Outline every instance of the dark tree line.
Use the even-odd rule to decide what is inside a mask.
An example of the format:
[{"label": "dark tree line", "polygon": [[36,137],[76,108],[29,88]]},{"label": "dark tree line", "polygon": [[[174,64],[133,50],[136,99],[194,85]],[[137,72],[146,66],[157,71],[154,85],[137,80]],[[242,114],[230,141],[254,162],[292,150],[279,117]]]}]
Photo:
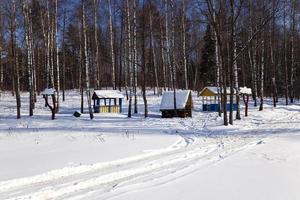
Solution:
[{"label": "dark tree line", "polygon": [[[145,116],[147,116],[147,103],[146,88],[150,88],[158,95],[167,90],[186,89],[199,90],[208,85],[217,86],[223,95],[218,101],[223,107],[224,124],[233,123],[233,106],[227,111],[225,101],[239,104],[239,98],[233,99],[240,86],[252,87],[252,97],[259,110],[263,110],[263,97],[272,97],[275,108],[279,97],[284,97],[287,105],[300,96],[300,59],[300,37],[299,33],[300,1],[294,0],[121,0],[2,0],[0,7],[0,90],[10,90],[16,98],[17,116],[20,117],[20,91],[29,91],[29,114],[33,115],[37,95],[45,88],[55,88],[57,92],[56,97],[56,112],[59,112],[59,103],[65,100],[65,89],[80,89],[81,97],[81,111],[87,104],[92,119],[91,104],[91,88],[99,89],[110,87],[114,89],[125,90],[129,105],[129,118],[132,111],[137,114],[137,91],[141,87],[145,109]],[[239,105],[235,118],[240,120]],[[226,88],[230,88],[230,96],[225,95]]]}]

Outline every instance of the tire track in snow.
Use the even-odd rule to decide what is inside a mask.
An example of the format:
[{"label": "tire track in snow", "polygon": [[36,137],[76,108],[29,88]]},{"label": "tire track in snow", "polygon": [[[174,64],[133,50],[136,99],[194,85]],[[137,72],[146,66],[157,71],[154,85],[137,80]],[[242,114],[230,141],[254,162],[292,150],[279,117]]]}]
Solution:
[{"label": "tire track in snow", "polygon": [[[140,155],[140,160],[136,158],[132,158],[122,159],[122,162],[115,161],[108,163],[109,170],[105,170],[103,166],[96,169],[91,168],[85,169],[84,173],[77,173],[79,169],[74,168],[72,172],[69,172],[70,176],[58,177],[54,176],[54,179],[49,178],[48,180],[43,182],[36,177],[32,179],[23,179],[23,184],[14,185],[18,180],[5,188],[1,188],[0,198],[3,194],[5,198],[24,200],[25,199],[64,199],[87,194],[92,191],[96,191],[101,194],[107,194],[113,188],[119,188],[122,183],[129,185],[147,182],[159,179],[163,177],[172,175],[174,171],[177,172],[186,169],[194,163],[202,162],[207,163],[221,159],[226,156],[231,152],[237,151],[248,146],[254,140],[250,138],[240,138],[238,141],[229,137],[224,139],[225,147],[220,144],[219,140],[208,138],[204,140],[199,139],[191,144],[186,146],[181,143],[175,144],[175,149],[178,144],[179,148],[172,151],[172,147],[162,150],[157,151],[154,156]],[[57,174],[61,173],[58,169]],[[5,184],[9,184],[10,180]],[[221,153],[224,156],[220,157]],[[133,162],[126,162],[130,160]],[[37,182],[32,182],[34,180]],[[17,191],[17,193],[12,192]]]}]

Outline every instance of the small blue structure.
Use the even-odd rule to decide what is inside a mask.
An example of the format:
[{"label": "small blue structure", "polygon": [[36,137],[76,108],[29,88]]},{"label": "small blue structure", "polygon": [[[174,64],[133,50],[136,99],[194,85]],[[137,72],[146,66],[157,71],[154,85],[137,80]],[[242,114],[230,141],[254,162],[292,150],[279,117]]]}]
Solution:
[{"label": "small blue structure", "polygon": [[[200,91],[199,96],[203,97],[202,98],[202,110],[204,111],[208,111],[217,112],[220,110],[222,113],[222,108],[220,108],[220,106],[219,102],[221,99],[221,97],[219,89],[216,87],[206,87]],[[227,110],[230,110],[230,106],[229,99],[230,91],[228,87],[226,93],[228,95],[227,102],[226,107],[227,105]],[[233,110],[235,111],[237,110],[237,106],[234,102],[233,106]]]},{"label": "small blue structure", "polygon": [[92,97],[93,101],[94,114],[95,113],[121,113],[122,111],[122,101],[124,97],[122,93],[116,90],[95,90]]}]

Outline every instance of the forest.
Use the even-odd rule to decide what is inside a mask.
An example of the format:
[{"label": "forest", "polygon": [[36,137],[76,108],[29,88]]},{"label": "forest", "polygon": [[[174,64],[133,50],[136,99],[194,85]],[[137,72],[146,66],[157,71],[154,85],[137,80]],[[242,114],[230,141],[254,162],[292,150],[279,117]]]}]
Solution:
[{"label": "forest", "polygon": [[[124,91],[129,102],[128,117],[137,112],[137,92],[142,91],[145,117],[148,116],[146,91],[151,90],[158,95],[167,90],[188,89],[198,91],[207,86],[217,86],[223,95],[219,102],[224,105],[223,112],[218,113],[223,116],[224,125],[233,124],[233,120],[241,118],[239,108],[235,114],[232,109],[226,110],[227,97],[232,105],[235,95],[239,96],[239,87],[248,87],[252,89],[252,98],[257,109],[263,110],[264,98],[271,98],[275,108],[279,98],[284,98],[286,105],[291,104],[300,97],[300,26],[300,0],[1,0],[0,9],[0,91],[10,91],[16,97],[17,118],[21,117],[20,109],[21,105],[20,95],[24,92],[29,92],[29,115],[33,116],[37,96],[46,88],[55,88],[57,94],[52,96],[55,107],[55,112],[59,112],[59,104],[66,99],[65,90],[78,89],[81,94],[81,112],[88,105],[91,119],[93,115],[91,108],[91,93],[93,89],[109,88]],[[226,95],[227,88],[230,88],[230,95]],[[236,103],[240,105],[240,98],[236,98]]]}]

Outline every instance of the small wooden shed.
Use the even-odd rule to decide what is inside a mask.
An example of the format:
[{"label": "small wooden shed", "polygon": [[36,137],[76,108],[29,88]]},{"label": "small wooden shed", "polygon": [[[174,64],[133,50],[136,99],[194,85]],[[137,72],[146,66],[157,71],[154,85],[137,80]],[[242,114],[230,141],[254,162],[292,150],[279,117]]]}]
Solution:
[{"label": "small wooden shed", "polygon": [[[177,116],[183,118],[188,117],[192,117],[192,110],[193,106],[192,95],[190,90],[177,90],[176,93],[176,106]],[[170,118],[175,117],[174,102],[174,91],[167,91],[163,93],[163,94],[160,107],[160,111],[162,112],[162,118]]]},{"label": "small wooden shed", "polygon": [[[202,98],[202,107],[203,111],[209,111],[218,112],[220,109],[219,102],[218,104],[218,99],[220,99],[221,101],[220,88],[218,90],[218,88],[213,86],[209,86],[202,89],[199,94]],[[228,88],[226,89],[227,99],[227,110],[231,109],[230,108],[229,98],[230,92],[230,88]],[[233,107],[233,110],[235,111],[237,110],[237,106],[234,102]],[[236,98],[236,96],[233,97]],[[235,100],[233,101],[236,102]],[[221,110],[222,112],[222,109]]]},{"label": "small wooden shed", "polygon": [[92,97],[93,101],[94,114],[95,113],[121,113],[122,111],[122,101],[124,97],[122,93],[116,90],[95,90]]}]

